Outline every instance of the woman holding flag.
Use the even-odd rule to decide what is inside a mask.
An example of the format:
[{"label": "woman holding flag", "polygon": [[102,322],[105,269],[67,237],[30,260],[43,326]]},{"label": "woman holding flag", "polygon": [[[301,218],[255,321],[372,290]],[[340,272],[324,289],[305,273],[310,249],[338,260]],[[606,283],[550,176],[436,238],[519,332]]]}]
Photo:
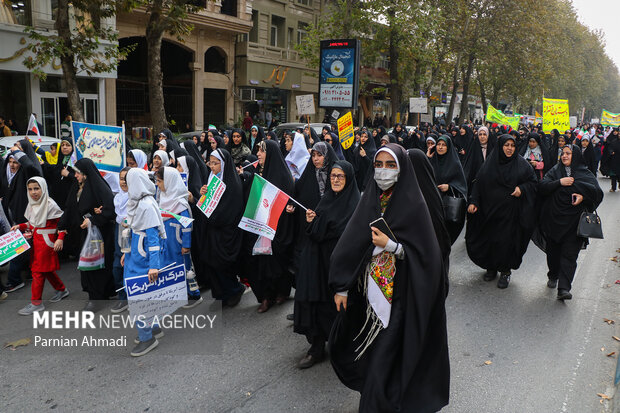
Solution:
[{"label": "woman holding flag", "polygon": [[[260,305],[257,311],[264,314],[274,303],[281,304],[285,302],[290,293],[292,277],[290,268],[295,231],[295,217],[291,214],[282,213],[277,222],[277,230],[272,241],[264,236],[252,235],[248,239],[253,247],[246,253],[251,257],[245,268],[247,278]],[[292,194],[294,190],[294,181],[281,153],[279,146],[275,141],[265,140],[259,144],[257,174],[284,193],[288,195]],[[244,176],[248,179],[254,180],[254,173],[245,171]],[[247,209],[250,205],[253,190],[251,189]],[[256,198],[260,202],[261,198]]]}]

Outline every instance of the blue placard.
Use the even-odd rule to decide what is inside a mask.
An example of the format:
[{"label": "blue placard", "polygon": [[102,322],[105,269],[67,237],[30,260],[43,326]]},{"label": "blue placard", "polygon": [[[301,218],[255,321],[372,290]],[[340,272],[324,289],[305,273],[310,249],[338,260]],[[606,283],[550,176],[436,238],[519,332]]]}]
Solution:
[{"label": "blue placard", "polygon": [[93,124],[78,122],[72,122],[72,127],[76,159],[88,158],[92,160],[100,171],[113,172],[117,173],[126,166],[125,151],[125,136],[123,127]]}]

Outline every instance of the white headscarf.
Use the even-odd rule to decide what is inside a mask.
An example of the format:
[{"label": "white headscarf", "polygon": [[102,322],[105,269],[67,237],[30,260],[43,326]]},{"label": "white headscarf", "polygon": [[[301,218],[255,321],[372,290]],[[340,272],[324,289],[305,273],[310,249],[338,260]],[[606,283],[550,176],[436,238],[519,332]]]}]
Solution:
[{"label": "white headscarf", "polygon": [[63,215],[63,211],[59,208],[57,204],[53,199],[49,197],[47,184],[44,178],[40,177],[33,177],[28,180],[28,183],[35,182],[41,187],[42,194],[38,201],[34,201],[31,197],[29,192],[27,192],[29,202],[26,208],[24,215],[31,225],[36,228],[44,228],[48,220],[59,218]]},{"label": "white headscarf", "polygon": [[133,231],[143,231],[149,228],[157,227],[160,237],[165,238],[165,229],[159,208],[154,198],[155,192],[155,186],[150,180],[146,171],[137,168],[133,168],[128,171],[126,176],[129,198],[127,205],[127,219]]},{"label": "white headscarf", "polygon": [[114,194],[121,192],[119,178],[119,173],[111,172],[106,172],[100,171],[101,175],[108,184],[110,188]]},{"label": "white headscarf", "polygon": [[310,153],[309,153],[305,143],[305,139],[303,135],[297,132],[294,134],[293,144],[291,150],[285,159],[285,161],[295,179],[299,179],[303,173],[310,157]]},{"label": "white headscarf", "polygon": [[165,139],[160,141],[159,140],[158,145],[162,145],[163,147],[167,149],[167,143]]},{"label": "white headscarf", "polygon": [[[217,149],[212,152],[211,152],[210,156],[213,156],[220,160],[221,164],[220,179],[224,180],[223,179],[224,174],[225,162],[221,154],[219,149]],[[209,177],[207,185],[210,183],[212,178],[215,174],[211,171]]]},{"label": "white headscarf", "polygon": [[188,195],[188,191],[179,172],[175,168],[169,167],[164,167],[164,183],[165,191],[160,191],[160,196],[159,205],[161,209],[177,214],[178,214],[185,210],[189,210]]},{"label": "white headscarf", "polygon": [[132,149],[134,150],[129,151],[133,156],[137,164],[138,168],[146,170],[148,168],[147,163],[147,156],[142,150],[136,149]]},{"label": "white headscarf", "polygon": [[156,150],[158,151],[155,151],[153,156],[157,156],[161,159],[162,163],[162,166],[165,167],[169,165],[170,163],[170,161],[168,155],[165,151],[161,150]]},{"label": "white headscarf", "polygon": [[116,222],[120,225],[127,216],[127,205],[129,198],[129,194],[121,189],[114,197],[114,204],[116,216]]},{"label": "white headscarf", "polygon": [[181,166],[183,170],[183,173],[185,173],[189,180],[190,173],[189,168],[187,162],[187,160],[185,156],[181,156],[183,157],[180,157],[176,160]]}]

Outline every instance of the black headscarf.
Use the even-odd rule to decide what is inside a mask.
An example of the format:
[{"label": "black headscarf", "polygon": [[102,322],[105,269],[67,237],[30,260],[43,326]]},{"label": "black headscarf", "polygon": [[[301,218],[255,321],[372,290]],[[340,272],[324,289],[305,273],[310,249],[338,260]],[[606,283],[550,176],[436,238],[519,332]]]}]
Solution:
[{"label": "black headscarf", "polygon": [[388,148],[396,155],[400,168],[400,173],[383,216],[398,241],[404,247],[404,259],[395,261],[396,269],[389,326],[381,331],[368,350],[356,361],[358,347],[368,331],[368,325],[360,335],[365,321],[368,303],[367,298],[358,288],[360,279],[364,279],[367,266],[374,248],[368,224],[380,217],[380,188],[370,180],[357,207],[331,255],[329,283],[334,292],[348,291],[347,310],[339,313],[334,325],[330,339],[330,354],[333,367],[341,381],[347,386],[362,393],[359,411],[394,411],[398,408],[407,412],[438,411],[449,402],[449,366],[445,312],[445,288],[442,256],[427,206],[417,182],[416,174],[404,148],[396,144],[388,144]]},{"label": "black headscarf", "polygon": [[263,167],[259,166],[261,176],[284,192],[290,195],[294,194],[294,183],[293,178],[276,142],[267,140],[269,141],[264,141],[266,156]]},{"label": "black headscarf", "polygon": [[[526,135],[525,141],[528,144],[523,145],[519,152],[520,155],[523,156],[527,153],[529,146],[529,140],[534,139],[537,143],[539,148],[540,148],[543,161],[544,162],[543,173],[544,174],[552,168],[556,164],[552,161],[552,157],[550,156],[548,147],[539,134],[534,132],[531,132]],[[530,161],[527,158],[526,161]]]},{"label": "black headscarf", "polygon": [[463,169],[457,153],[451,139],[448,135],[444,135],[438,138],[437,142],[444,141],[448,147],[447,152],[443,155],[439,155],[436,150],[430,161],[431,164],[435,173],[435,180],[437,185],[444,184],[448,184],[453,189],[459,193],[465,198],[467,198],[467,185]]},{"label": "black headscarf", "polygon": [[[353,150],[352,164],[353,164],[355,171],[357,185],[359,190],[363,191],[368,180],[373,170],[372,165],[377,149],[375,142],[371,134],[367,132],[367,139],[365,143],[361,144]],[[365,155],[363,158],[360,154],[361,149],[364,149]]]},{"label": "black headscarf", "polygon": [[446,294],[447,296],[449,282],[448,278],[449,262],[449,258],[451,250],[451,239],[445,224],[442,199],[438,189],[433,168],[427,156],[422,150],[413,148],[407,151],[415,172],[417,181],[428,208],[442,254],[444,263],[444,276],[446,287]]},{"label": "black headscarf", "polygon": [[[257,136],[254,143],[250,149],[252,154],[256,155],[256,154],[258,150],[258,144],[264,140],[265,140],[265,133],[263,127],[256,125],[252,126],[252,128],[257,128]],[[250,147],[251,143],[251,135],[247,137],[248,143],[248,147]]]},{"label": "black headscarf", "polygon": [[[596,161],[594,149],[592,141],[590,138],[583,137],[581,140],[579,145],[582,151],[584,163],[588,169],[592,172],[595,177],[596,175],[596,166],[597,162]],[[588,142],[588,145],[584,150],[581,144],[585,138]]]},{"label": "black headscarf", "polygon": [[[229,143],[230,153],[236,166],[240,166],[243,162],[251,153],[245,132],[241,129],[234,129],[230,136]],[[236,145],[232,136],[233,133],[238,133],[241,137],[241,142]]]},{"label": "black headscarf", "polygon": [[[457,133],[454,139],[454,145],[457,151],[457,153],[461,162],[464,162],[466,156],[469,151],[474,138],[474,134],[472,130],[469,126],[464,124],[459,128],[456,129]],[[465,134],[461,136],[460,129],[465,129]],[[465,154],[463,155],[460,154],[461,149],[465,151]]]},{"label": "black headscarf", "polygon": [[338,135],[332,132],[331,134],[332,142],[331,144],[334,151],[336,155],[339,160],[345,160],[340,141]]},{"label": "black headscarf", "polygon": [[325,194],[316,207],[315,212],[318,214],[313,223],[314,226],[322,228],[325,233],[329,232],[335,237],[339,237],[343,232],[360,199],[360,193],[357,186],[352,165],[346,161],[338,160],[333,163],[331,170],[338,169],[342,170],[346,176],[346,183],[344,188],[338,193],[333,192],[329,183]]},{"label": "black headscarf", "polygon": [[20,147],[21,145],[22,150],[28,157],[31,161],[34,167],[37,171],[37,176],[43,176],[43,174],[40,162],[31,143],[28,139],[24,139],[19,141]]},{"label": "black headscarf", "polygon": [[266,139],[271,140],[278,142],[277,134],[273,131],[271,131],[267,133],[268,138]]},{"label": "black headscarf", "polygon": [[[3,168],[0,172],[0,195],[2,199],[2,206],[11,225],[20,224],[27,221],[24,214],[29,202],[27,194],[27,180],[35,176],[41,176],[32,160],[24,153],[19,151],[9,153],[3,163]],[[21,165],[9,183],[8,175],[9,171],[9,158],[13,158]]]},{"label": "black headscarf", "polygon": [[[477,265],[487,270],[506,271],[519,268],[536,222],[535,208],[537,180],[534,172],[529,163],[518,154],[516,149],[510,158],[506,156],[503,149],[504,144],[510,140],[515,141],[513,136],[505,134],[499,138],[497,147],[486,160],[478,174],[470,195],[469,204],[475,205],[479,210],[474,214],[469,214],[467,222],[466,243],[469,257]],[[521,189],[521,197],[511,196],[517,186]]]},{"label": "black headscarf", "polygon": [[203,184],[207,183],[202,181],[199,167],[193,158],[189,154],[185,149],[179,148],[174,151],[174,159],[175,165],[177,165],[180,157],[185,157],[189,171],[183,171],[188,174],[188,189],[192,194],[195,200],[198,200],[200,197],[200,190]]},{"label": "black headscarf", "polygon": [[199,153],[197,145],[191,140],[183,142],[183,146],[186,151],[194,160],[200,172],[200,176],[202,184],[206,184],[207,183],[210,172],[209,168],[206,165],[204,160]]},{"label": "black headscarf", "polygon": [[[540,185],[540,192],[543,199],[540,217],[540,231],[544,237],[559,242],[566,237],[575,235],[581,213],[587,210],[592,211],[599,206],[603,198],[603,193],[596,178],[586,167],[580,148],[575,145],[566,145],[572,149],[572,158],[570,168],[565,167],[561,162],[554,166],[544,177]],[[562,186],[558,180],[567,176],[575,178],[572,186]],[[580,205],[572,205],[572,193],[577,193],[585,197]]]},{"label": "black headscarf", "polygon": [[620,176],[620,136],[613,133],[618,131],[618,128],[613,128],[607,138],[605,143],[601,160],[601,172],[605,175],[609,175],[612,171],[616,176]]},{"label": "black headscarf", "polygon": [[[320,189],[317,177],[317,172],[311,156],[302,174],[295,184],[295,192],[296,200],[307,208],[314,209],[321,199]],[[322,170],[326,177],[324,193],[329,186],[329,172],[332,166],[337,160],[336,155],[332,147],[328,143],[322,142],[317,142],[313,147],[312,151],[316,150],[324,156],[324,162]],[[305,220],[305,216],[302,218]]]}]

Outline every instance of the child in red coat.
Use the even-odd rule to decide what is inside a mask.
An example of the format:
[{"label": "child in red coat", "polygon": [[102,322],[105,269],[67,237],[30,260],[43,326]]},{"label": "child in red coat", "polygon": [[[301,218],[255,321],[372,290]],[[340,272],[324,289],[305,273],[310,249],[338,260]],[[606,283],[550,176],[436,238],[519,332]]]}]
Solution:
[{"label": "child in red coat", "polygon": [[32,292],[31,303],[19,311],[19,315],[30,315],[34,312],[46,309],[41,301],[45,280],[47,279],[57,291],[49,302],[58,302],[69,295],[69,291],[55,272],[60,268],[57,252],[62,249],[62,241],[65,235],[64,230],[57,235],[57,223],[62,215],[62,211],[53,199],[49,197],[47,183],[43,177],[32,177],[27,182],[27,191],[29,203],[24,215],[28,222],[14,226],[12,230],[18,229],[23,232],[32,231],[32,242],[33,250],[31,254],[31,270],[33,279],[31,288]]}]

